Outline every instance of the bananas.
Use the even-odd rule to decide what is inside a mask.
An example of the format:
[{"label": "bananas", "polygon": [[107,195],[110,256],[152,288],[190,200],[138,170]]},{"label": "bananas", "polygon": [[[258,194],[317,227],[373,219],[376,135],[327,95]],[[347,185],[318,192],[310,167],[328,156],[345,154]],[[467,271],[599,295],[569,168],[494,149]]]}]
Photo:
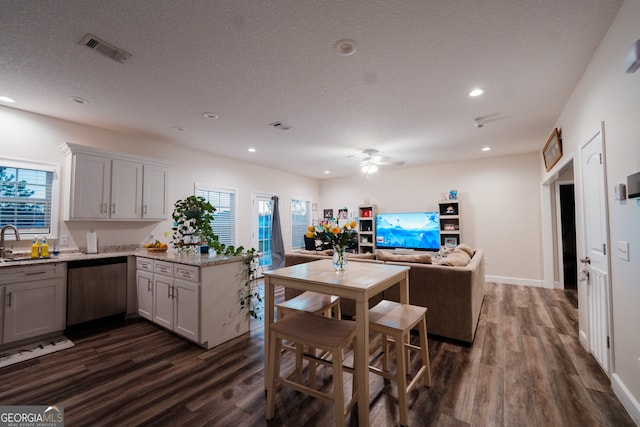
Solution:
[{"label": "bananas", "polygon": [[166,243],[163,243],[158,240],[154,241],[156,242],[150,243],[146,243],[144,246],[144,248],[150,249],[165,249],[168,247]]}]

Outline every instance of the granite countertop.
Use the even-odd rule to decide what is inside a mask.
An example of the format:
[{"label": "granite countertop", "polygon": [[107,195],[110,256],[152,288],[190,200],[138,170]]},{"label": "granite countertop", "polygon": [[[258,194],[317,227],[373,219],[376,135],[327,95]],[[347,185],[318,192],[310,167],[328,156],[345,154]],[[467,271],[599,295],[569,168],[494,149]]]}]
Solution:
[{"label": "granite countertop", "polygon": [[80,261],[128,256],[135,256],[202,267],[233,262],[242,261],[242,257],[233,257],[210,254],[208,255],[188,255],[172,252],[150,253],[143,249],[130,249],[116,248],[115,250],[101,252],[94,254],[87,254],[79,251],[75,252],[65,252],[61,253],[57,256],[51,256],[47,258],[30,259],[28,253],[18,253],[14,254],[14,259],[6,259],[0,260],[0,269],[4,267],[33,265],[50,263]]}]

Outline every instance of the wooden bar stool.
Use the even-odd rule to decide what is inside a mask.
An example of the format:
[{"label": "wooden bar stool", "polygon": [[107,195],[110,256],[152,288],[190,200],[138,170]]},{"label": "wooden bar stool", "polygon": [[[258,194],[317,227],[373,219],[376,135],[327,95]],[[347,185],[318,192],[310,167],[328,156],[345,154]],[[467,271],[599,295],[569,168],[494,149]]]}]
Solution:
[{"label": "wooden bar stool", "polygon": [[[306,291],[299,295],[276,305],[277,309],[277,319],[280,320],[286,315],[294,313],[306,312],[327,317],[332,317],[332,311],[335,318],[340,319],[341,317],[340,299],[336,296],[318,293],[310,291]],[[311,386],[316,388],[316,375],[317,363],[311,361],[309,367]],[[302,365],[301,361],[303,348],[299,346],[298,350],[297,363],[298,381],[301,382],[302,372]],[[308,351],[315,355],[315,349],[309,347]],[[286,349],[294,351],[294,347],[286,345]]]},{"label": "wooden bar stool", "polygon": [[[307,313],[290,314],[282,319],[270,325],[270,338],[268,348],[269,360],[267,376],[267,398],[266,419],[272,419],[275,414],[275,394],[279,386],[283,385],[314,397],[334,402],[335,420],[335,426],[344,426],[346,417],[349,413],[357,400],[355,369],[343,366],[343,350],[351,344],[356,353],[355,337],[356,333],[355,322],[317,316]],[[313,354],[306,354],[305,358],[324,364],[332,366],[333,374],[333,394],[322,392],[317,389],[289,379],[290,375],[281,376],[280,369],[282,353],[288,349],[281,344],[283,340],[293,341],[296,347],[303,346],[325,350],[332,355],[332,362],[317,357]],[[343,369],[352,374],[352,396],[345,408],[344,399],[344,390]],[[354,353],[354,361],[358,356]]]},{"label": "wooden bar stool", "polygon": [[[427,308],[384,300],[369,310],[369,324],[370,330],[382,334],[382,351],[370,362],[369,371],[396,382],[400,416],[400,425],[408,426],[408,411],[407,396],[422,377],[426,386],[431,386],[431,380],[426,329],[426,314]],[[410,363],[410,351],[419,351],[422,363],[418,371],[407,385],[407,374]],[[390,336],[395,342],[396,366],[395,373],[390,372],[388,366]],[[410,343],[410,331],[418,325],[420,346],[415,346]],[[382,355],[382,369],[373,366]]]}]

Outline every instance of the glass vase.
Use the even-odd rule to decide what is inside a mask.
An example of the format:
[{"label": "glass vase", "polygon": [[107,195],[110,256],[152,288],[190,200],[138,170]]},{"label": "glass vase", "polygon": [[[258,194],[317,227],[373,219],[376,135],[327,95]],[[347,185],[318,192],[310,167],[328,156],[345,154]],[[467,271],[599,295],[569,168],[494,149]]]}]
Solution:
[{"label": "glass vase", "polygon": [[333,265],[336,271],[340,272],[345,270],[347,265],[346,247],[342,246],[333,246]]}]

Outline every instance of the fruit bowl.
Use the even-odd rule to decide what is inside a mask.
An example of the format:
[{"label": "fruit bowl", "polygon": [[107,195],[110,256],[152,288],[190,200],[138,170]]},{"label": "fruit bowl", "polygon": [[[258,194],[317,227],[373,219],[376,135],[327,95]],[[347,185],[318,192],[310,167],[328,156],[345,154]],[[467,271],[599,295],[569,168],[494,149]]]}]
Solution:
[{"label": "fruit bowl", "polygon": [[166,247],[148,247],[150,248],[146,248],[147,252],[151,253],[166,252],[168,248]]}]

